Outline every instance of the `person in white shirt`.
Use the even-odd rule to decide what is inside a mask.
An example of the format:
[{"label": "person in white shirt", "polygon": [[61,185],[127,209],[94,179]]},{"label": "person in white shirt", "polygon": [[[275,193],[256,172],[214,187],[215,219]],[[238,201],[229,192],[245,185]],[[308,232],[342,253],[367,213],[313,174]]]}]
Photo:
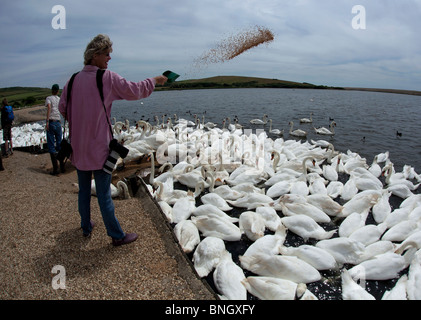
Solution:
[{"label": "person in white shirt", "polygon": [[[48,151],[49,151],[53,167],[52,175],[56,175],[59,173],[58,168],[57,154],[60,149],[60,145],[62,140],[62,136],[61,115],[58,108],[60,98],[58,95],[59,87],[57,83],[52,86],[52,94],[46,98],[45,106],[47,107],[46,126],[47,139]],[[60,161],[60,168],[63,173],[64,171],[64,163]]]}]

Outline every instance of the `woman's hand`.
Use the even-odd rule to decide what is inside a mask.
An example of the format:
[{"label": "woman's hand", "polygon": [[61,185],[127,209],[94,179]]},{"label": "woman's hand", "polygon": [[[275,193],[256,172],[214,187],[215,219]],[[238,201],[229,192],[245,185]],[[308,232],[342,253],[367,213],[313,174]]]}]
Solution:
[{"label": "woman's hand", "polygon": [[168,79],[168,78],[162,75],[154,77],[155,81],[156,79],[156,84],[162,85],[166,83]]}]

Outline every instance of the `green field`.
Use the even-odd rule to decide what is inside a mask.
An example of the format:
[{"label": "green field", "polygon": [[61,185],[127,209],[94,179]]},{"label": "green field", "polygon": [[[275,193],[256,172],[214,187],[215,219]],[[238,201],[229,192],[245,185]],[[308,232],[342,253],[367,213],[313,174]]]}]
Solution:
[{"label": "green field", "polygon": [[[216,76],[208,78],[178,81],[169,85],[165,85],[160,89],[193,89],[216,88],[289,88],[318,89],[333,88],[331,87],[323,86],[306,83],[302,83],[282,80],[253,77],[231,76]],[[335,89],[341,89],[340,87]]]},{"label": "green field", "polygon": [[27,106],[31,106],[40,104],[44,104],[47,96],[51,95],[51,89],[47,88],[29,87],[11,87],[7,88],[0,88],[0,94],[1,100],[6,97],[10,105],[17,109],[22,108]]}]

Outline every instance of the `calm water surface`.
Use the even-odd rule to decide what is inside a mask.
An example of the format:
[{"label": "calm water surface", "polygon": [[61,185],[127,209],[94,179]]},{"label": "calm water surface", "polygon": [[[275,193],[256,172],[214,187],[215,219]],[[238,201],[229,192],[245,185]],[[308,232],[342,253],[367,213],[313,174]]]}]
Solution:
[{"label": "calm water surface", "polygon": [[[210,90],[195,90],[154,92],[151,96],[140,101],[115,101],[113,107],[113,116],[122,121],[128,119],[131,125],[141,119],[147,119],[155,125],[154,116],[158,116],[161,122],[163,114],[171,117],[175,114],[189,120],[194,120],[193,115],[197,114],[200,118],[205,114],[205,122],[210,121],[217,123],[222,128],[222,119],[238,117],[239,121],[245,128],[269,130],[269,125],[250,125],[249,120],[261,117],[266,113],[272,120],[273,129],[284,129],[284,139],[297,139],[289,135],[289,121],[294,121],[294,129],[300,128],[308,132],[307,141],[322,139],[330,141],[338,151],[346,152],[348,150],[359,153],[370,164],[376,154],[387,151],[398,172],[405,164],[413,166],[417,172],[421,172],[421,141],[417,134],[421,120],[421,97],[397,94],[369,92],[331,90],[267,89],[212,89]],[[313,127],[329,127],[331,118],[337,123],[334,138],[315,134]],[[313,124],[300,124],[299,119],[304,117],[309,118],[313,112]],[[397,131],[403,134],[397,137]]]}]

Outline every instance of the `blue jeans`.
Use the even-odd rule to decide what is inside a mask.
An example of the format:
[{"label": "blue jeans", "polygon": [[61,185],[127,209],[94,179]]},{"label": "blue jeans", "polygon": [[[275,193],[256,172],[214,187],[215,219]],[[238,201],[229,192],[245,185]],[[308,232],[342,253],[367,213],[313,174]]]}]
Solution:
[{"label": "blue jeans", "polygon": [[49,121],[49,128],[47,132],[47,144],[49,153],[53,153],[53,154],[59,151],[60,150],[60,146],[62,139],[62,127],[60,121]]},{"label": "blue jeans", "polygon": [[79,186],[78,201],[78,207],[81,218],[81,225],[83,232],[87,234],[93,230],[90,222],[91,218],[90,206],[91,194],[91,187],[92,173],[95,180],[97,198],[102,216],[108,235],[114,239],[121,239],[125,237],[125,235],[115,215],[115,208],[111,196],[111,190],[110,186],[111,182],[111,175],[105,172],[102,170],[87,171],[77,170]]}]

